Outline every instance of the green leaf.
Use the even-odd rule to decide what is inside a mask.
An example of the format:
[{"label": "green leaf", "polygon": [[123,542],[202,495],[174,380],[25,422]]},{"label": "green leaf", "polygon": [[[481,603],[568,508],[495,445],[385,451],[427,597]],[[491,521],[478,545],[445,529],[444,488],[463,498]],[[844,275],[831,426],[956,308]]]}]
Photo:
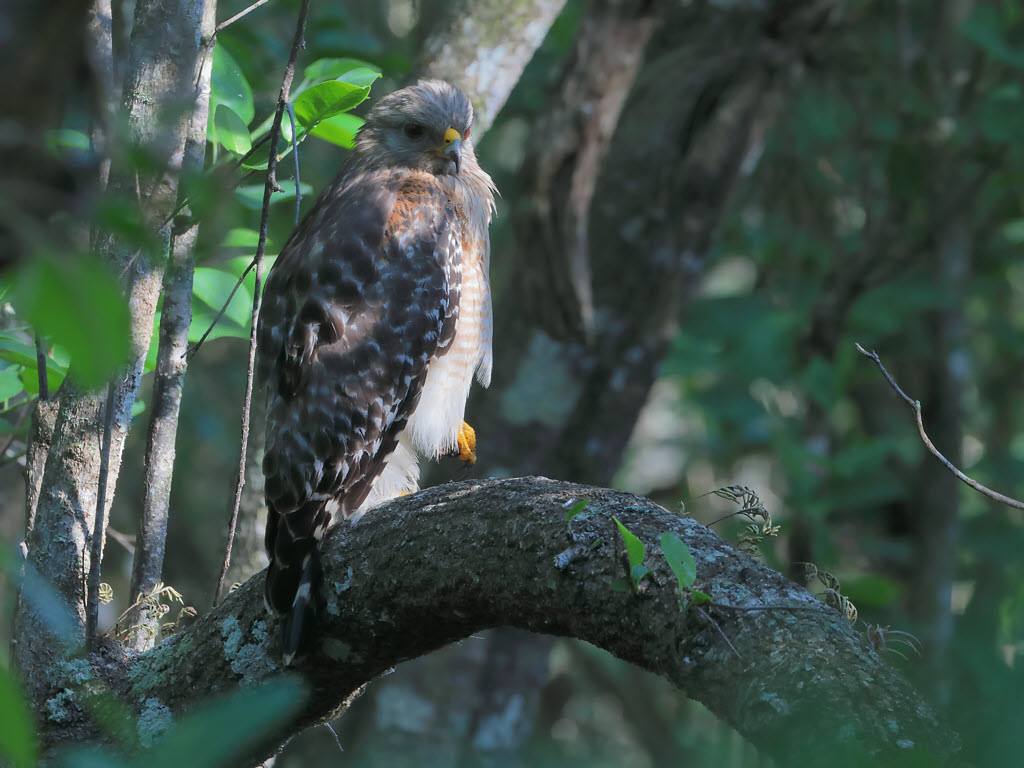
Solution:
[{"label": "green leaf", "polygon": [[40,256],[22,265],[19,272],[15,295],[15,302],[20,315],[26,318],[48,339],[65,347],[72,359],[75,377],[84,387],[90,388],[104,383],[117,368],[126,362],[128,355],[128,332],[129,316],[126,303],[115,277],[106,267],[91,256],[74,256],[57,259]]},{"label": "green leaf", "polygon": [[375,69],[372,64],[356,59],[348,58],[324,58],[316,61],[304,69],[304,79],[317,83],[328,80],[334,80],[354,70],[366,69],[374,73],[376,78],[381,76]]},{"label": "green leaf", "polygon": [[[195,268],[193,288],[194,295],[208,305],[216,313],[224,304],[237,282],[237,277],[219,269],[203,267]],[[252,294],[243,283],[239,286],[225,312],[225,317],[229,318],[241,326],[246,326],[250,321],[252,309]]]},{"label": "green leaf", "polygon": [[643,562],[645,555],[645,548],[642,542],[633,534],[619,521],[617,517],[612,517],[619,529],[626,547],[630,566],[631,569],[637,565]]},{"label": "green leaf", "polygon": [[571,529],[571,523],[574,517],[582,512],[589,504],[590,500],[583,499],[578,501],[566,510],[566,520]]},{"label": "green leaf", "polygon": [[311,135],[339,146],[350,149],[354,147],[356,133],[364,122],[360,117],[347,113],[341,113],[322,121],[310,131]]},{"label": "green leaf", "polygon": [[696,564],[688,547],[673,531],[666,531],[661,535],[660,540],[663,553],[667,562],[678,580],[681,590],[690,588],[696,577]]},{"label": "green leaf", "polygon": [[153,331],[144,364],[144,372],[150,372],[155,370],[159,349],[159,329],[162,312],[162,306],[155,312]]},{"label": "green leaf", "polygon": [[696,606],[704,604],[708,604],[712,602],[711,596],[699,590],[691,590],[691,598],[689,604],[691,606]]},{"label": "green leaf", "polygon": [[306,697],[301,681],[294,677],[282,677],[268,681],[258,686],[248,687],[218,698],[192,711],[150,750],[144,763],[149,768],[180,768],[183,764],[193,768],[213,768],[234,763],[250,749],[265,739],[268,731],[277,727],[298,711]]},{"label": "green leaf", "polygon": [[[31,367],[20,368],[19,375],[23,388],[30,396],[34,397],[39,394],[39,387],[38,374],[35,365]],[[53,368],[47,366],[47,386],[51,395],[58,390],[64,379],[66,374],[64,372],[56,373]]]},{"label": "green leaf", "polygon": [[256,117],[252,90],[234,57],[221,44],[214,48],[211,78],[211,108],[216,104],[224,104],[231,108],[247,125]]},{"label": "green leaf", "polygon": [[[23,341],[16,335],[6,332],[0,332],[0,359],[30,369],[33,375],[36,375],[37,361],[35,347]],[[66,374],[66,367],[47,355],[46,362],[48,377],[56,377],[62,380]]]},{"label": "green leaf", "polygon": [[822,357],[813,357],[800,375],[801,382],[808,395],[827,412],[833,406],[840,395],[841,388],[835,366],[827,362]]},{"label": "green leaf", "polygon": [[381,77],[381,73],[371,67],[365,66],[361,66],[346,72],[336,79],[340,81],[359,87],[370,87],[372,83]]},{"label": "green leaf", "polygon": [[207,138],[212,144],[222,140],[219,134],[219,126],[216,120],[219,105],[226,105],[240,118],[243,124],[248,125],[255,117],[255,110],[252,90],[237,62],[221,44],[214,48],[212,65],[211,84]]},{"label": "green leaf", "polygon": [[50,583],[37,572],[30,562],[26,562],[20,558],[16,560],[13,554],[13,547],[0,546],[0,572],[12,583],[19,588],[22,601],[30,606],[41,621],[46,629],[56,640],[56,650],[71,652],[78,650],[79,646],[75,623],[64,599],[56,593]]},{"label": "green leaf", "polygon": [[19,394],[24,391],[24,386],[20,378],[20,368],[16,366],[12,366],[0,371],[0,401],[5,401]]},{"label": "green leaf", "polygon": [[295,100],[293,105],[297,122],[307,129],[311,129],[323,120],[338,114],[352,109],[367,98],[370,90],[368,86],[360,87],[342,81],[334,80],[316,85],[305,91]]},{"label": "green leaf", "polygon": [[[197,305],[193,310],[193,318],[189,328],[188,339],[189,343],[196,343],[210,326],[215,316],[215,311]],[[210,341],[226,337],[247,339],[251,336],[249,330],[243,327],[226,317],[222,317],[206,338]]]},{"label": "green leaf", "polygon": [[1024,52],[1012,45],[1006,33],[1008,25],[1000,18],[1000,8],[982,4],[975,6],[971,14],[961,27],[961,33],[969,40],[981,48],[993,58],[1013,67],[1024,68]]},{"label": "green leaf", "polygon": [[248,128],[239,116],[231,108],[224,104],[219,104],[216,109],[215,124],[217,141],[230,151],[243,156],[251,149],[252,143]]},{"label": "green leaf", "polygon": [[637,564],[632,567],[631,572],[631,578],[634,586],[637,586],[644,577],[651,573],[650,569],[642,564]]},{"label": "green leaf", "polygon": [[37,763],[37,748],[33,718],[17,683],[6,670],[0,668],[0,724],[0,758],[0,762],[8,763],[15,768],[33,768]]},{"label": "green leaf", "polygon": [[863,575],[843,579],[843,594],[860,607],[868,606],[877,607],[890,606],[903,598],[904,588],[900,583],[879,574],[868,573]]},{"label": "green leaf", "polygon": [[258,246],[259,236],[259,232],[253,229],[241,228],[236,228],[228,231],[221,243],[221,248],[229,248],[236,247],[254,249]]},{"label": "green leaf", "polygon": [[624,578],[615,578],[610,584],[611,591],[622,592],[628,592],[632,589],[630,581]]},{"label": "green leaf", "polygon": [[52,152],[59,148],[83,151],[87,151],[91,150],[91,142],[88,136],[83,132],[70,129],[53,129],[46,132],[46,144],[48,149]]},{"label": "green leaf", "polygon": [[1024,219],[1016,219],[1003,225],[1002,229],[1002,233],[1005,239],[1011,243],[1017,245],[1024,243]]}]

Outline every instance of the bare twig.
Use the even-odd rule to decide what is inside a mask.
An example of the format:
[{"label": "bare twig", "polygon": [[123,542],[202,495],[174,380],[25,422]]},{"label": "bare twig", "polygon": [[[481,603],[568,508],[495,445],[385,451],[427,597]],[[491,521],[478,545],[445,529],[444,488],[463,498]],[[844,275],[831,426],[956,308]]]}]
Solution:
[{"label": "bare twig", "polygon": [[107,388],[100,464],[97,493],[97,505],[95,521],[90,551],[90,558],[87,587],[86,616],[86,639],[90,649],[95,639],[98,620],[100,572],[105,526],[106,494],[109,470],[116,384],[110,383]]},{"label": "bare twig", "polygon": [[[186,353],[189,358],[196,354],[216,325],[223,316],[242,282],[247,275],[256,265],[255,257],[239,278],[223,305],[199,340],[188,349]],[[287,108],[291,124],[292,136],[292,145],[294,158],[296,203],[295,208],[295,226],[298,226],[301,202],[300,177],[295,119],[293,106],[289,100]],[[238,168],[264,143],[270,139],[271,134],[269,133],[262,138],[244,155],[236,161],[234,168]]]},{"label": "bare twig", "polygon": [[125,549],[130,554],[134,556],[136,547],[135,544],[135,537],[123,533],[108,525],[106,533]]},{"label": "bare twig", "polygon": [[323,725],[329,730],[333,737],[337,745],[340,752],[344,753],[343,747],[336,731],[332,726],[330,722],[324,722]]},{"label": "bare twig", "polygon": [[707,604],[709,608],[717,608],[739,612],[754,612],[775,611],[779,610],[793,612],[824,613],[837,612],[821,600],[821,603],[826,610],[810,606],[794,606],[779,604],[773,604],[762,606],[737,606],[713,602]]},{"label": "bare twig", "polygon": [[42,342],[41,337],[38,332],[35,335],[35,348],[36,352],[39,399],[44,402],[49,399],[48,384],[48,378],[46,362],[47,357]]},{"label": "bare twig", "polygon": [[[233,161],[231,169],[233,171],[241,167],[245,161],[252,157],[270,138],[270,134],[267,133],[253,143],[249,151]],[[186,208],[191,204],[191,198],[186,196],[179,201],[177,205],[165,219],[162,226],[166,226]],[[228,190],[232,190],[251,176],[253,172],[251,171],[237,179],[225,188]],[[208,172],[210,174],[214,173],[222,169],[223,166],[214,165]]]},{"label": "bare twig", "polygon": [[310,0],[302,0],[290,55],[280,91],[276,113],[271,129],[267,175],[265,184],[258,243],[255,259],[256,275],[252,313],[246,390],[243,404],[239,467],[224,558],[213,601],[214,605],[219,602],[230,563],[231,550],[236,528],[244,483],[255,363],[258,324],[263,274],[263,257],[265,251],[271,195],[277,186],[276,176],[277,152],[281,124],[289,96],[299,50],[304,44],[304,32],[309,9]]},{"label": "bare twig", "polygon": [[697,610],[700,615],[712,624],[719,634],[738,658],[742,659],[742,656],[715,620],[702,608],[698,608]]},{"label": "bare twig", "polygon": [[289,116],[291,129],[294,164],[295,180],[295,191],[296,195],[294,225],[298,227],[301,202],[300,175],[299,161],[297,145],[296,123],[294,109],[290,100],[287,105],[287,109]]},{"label": "bare twig", "polygon": [[988,497],[1012,507],[1019,509],[1024,509],[1024,502],[1004,495],[990,489],[967,476],[942,455],[931,441],[924,428],[920,401],[913,400],[901,389],[883,365],[877,353],[867,351],[857,342],[855,346],[860,353],[874,361],[888,383],[907,404],[914,411],[920,438],[927,449],[956,477],[971,488]]},{"label": "bare twig", "polygon": [[217,25],[214,31],[214,35],[218,34],[222,30],[268,2],[270,0],[258,0],[245,9]]},{"label": "bare twig", "polygon": [[191,359],[199,350],[207,338],[226,311],[238,289],[250,271],[257,266],[257,257],[254,258],[239,277],[229,295],[207,329],[198,340],[185,351],[182,356]]}]

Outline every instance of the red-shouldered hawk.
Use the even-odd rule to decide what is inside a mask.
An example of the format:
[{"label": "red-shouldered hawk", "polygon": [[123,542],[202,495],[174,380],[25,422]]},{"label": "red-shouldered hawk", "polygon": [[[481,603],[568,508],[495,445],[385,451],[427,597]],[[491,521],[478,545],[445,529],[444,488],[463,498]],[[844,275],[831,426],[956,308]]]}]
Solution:
[{"label": "red-shouldered hawk", "polygon": [[383,500],[418,488],[418,454],[434,458],[461,448],[464,456],[473,448],[464,442],[472,433],[462,420],[472,377],[487,387],[491,372],[492,311],[488,275],[490,245],[488,227],[494,207],[494,183],[478,165],[470,139],[473,109],[463,91],[444,81],[423,81],[380,99],[358,133],[351,156],[286,243],[267,280],[258,332],[258,377],[269,388],[264,467],[268,513],[265,544],[270,560],[265,593],[268,609],[286,615],[281,642],[286,665],[304,644],[317,611],[320,574],[318,547],[336,509],[350,519]]}]

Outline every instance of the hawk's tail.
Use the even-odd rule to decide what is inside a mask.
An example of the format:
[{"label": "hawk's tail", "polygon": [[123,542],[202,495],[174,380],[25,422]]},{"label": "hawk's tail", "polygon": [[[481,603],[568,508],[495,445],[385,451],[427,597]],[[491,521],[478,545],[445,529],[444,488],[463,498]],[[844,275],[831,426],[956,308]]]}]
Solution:
[{"label": "hawk's tail", "polygon": [[288,665],[297,654],[304,650],[314,632],[321,597],[322,569],[318,547],[327,518],[323,500],[305,504],[290,514],[280,515],[269,504],[266,543],[271,561],[265,583],[265,600],[268,610],[284,617],[282,628],[282,652],[284,664]]},{"label": "hawk's tail", "polygon": [[319,552],[314,548],[304,560],[298,587],[292,605],[287,614],[282,629],[282,653],[284,666],[288,666],[296,654],[303,650],[315,627],[318,610],[319,587],[322,582],[322,573]]}]

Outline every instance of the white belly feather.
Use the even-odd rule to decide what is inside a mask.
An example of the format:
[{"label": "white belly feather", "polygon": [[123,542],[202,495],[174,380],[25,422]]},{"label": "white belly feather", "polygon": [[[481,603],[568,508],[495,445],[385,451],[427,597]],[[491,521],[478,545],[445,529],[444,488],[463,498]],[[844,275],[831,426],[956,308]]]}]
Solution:
[{"label": "white belly feather", "polygon": [[473,161],[473,167],[459,176],[444,176],[440,180],[451,200],[455,201],[463,227],[462,280],[456,333],[447,353],[430,361],[419,401],[400,438],[399,444],[357,515],[386,500],[407,492],[418,490],[418,455],[434,458],[457,451],[457,435],[464,419],[465,407],[474,374],[482,386],[487,387],[491,380],[493,320],[489,278],[490,242],[488,228],[494,208],[492,180]]},{"label": "white belly feather", "polygon": [[493,322],[490,289],[487,275],[489,243],[485,238],[483,249],[474,249],[480,257],[464,261],[458,321],[456,333],[447,353],[430,361],[419,401],[402,434],[398,446],[355,517],[376,505],[401,494],[418,490],[418,455],[433,459],[457,451],[457,436],[464,419],[465,408],[474,375],[483,386],[489,386],[492,366],[492,336]]}]

